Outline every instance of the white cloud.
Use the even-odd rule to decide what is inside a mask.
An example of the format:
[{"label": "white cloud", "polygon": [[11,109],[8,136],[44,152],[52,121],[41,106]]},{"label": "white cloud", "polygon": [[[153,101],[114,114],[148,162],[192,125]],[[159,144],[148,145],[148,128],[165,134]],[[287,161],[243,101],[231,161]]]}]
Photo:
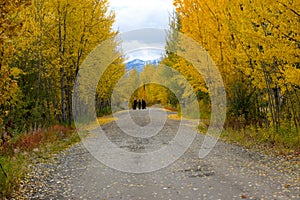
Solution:
[{"label": "white cloud", "polygon": [[173,0],[110,0],[110,7],[115,11],[116,15],[116,22],[114,26],[122,32],[129,31],[134,29],[147,28],[151,27],[152,28],[161,28],[168,29],[168,24],[169,16],[173,11],[173,6],[172,4]]},{"label": "white cloud", "polygon": [[139,50],[126,54],[127,61],[130,61],[136,59],[140,59],[145,61],[150,60],[154,60],[159,58],[163,56],[164,51],[147,49],[143,49]]},{"label": "white cloud", "polygon": [[[114,27],[122,33],[134,30],[148,28],[168,29],[169,17],[173,10],[173,0],[110,0],[110,5],[111,9],[115,11],[116,15],[116,21]],[[163,54],[165,42],[165,35],[162,35],[155,39],[144,32],[141,34],[146,38],[150,38],[150,40],[155,40],[150,42],[145,40],[147,39],[142,40],[126,42],[122,44],[122,49],[125,50],[129,47],[129,49],[135,49],[133,52],[127,53],[126,57],[130,60],[137,58],[144,60],[150,60],[158,58]]]},{"label": "white cloud", "polygon": [[126,56],[128,61],[135,59],[148,60],[153,60],[158,58],[162,56],[164,52],[164,44],[158,43],[146,43],[134,40],[133,41],[125,42],[122,44],[122,48],[123,52],[126,52]]},{"label": "white cloud", "polygon": [[131,40],[133,41],[125,42],[122,44],[122,49],[125,51],[130,50],[147,49],[147,48],[152,49],[164,49],[164,44],[156,43],[148,43],[142,42],[135,40]]}]

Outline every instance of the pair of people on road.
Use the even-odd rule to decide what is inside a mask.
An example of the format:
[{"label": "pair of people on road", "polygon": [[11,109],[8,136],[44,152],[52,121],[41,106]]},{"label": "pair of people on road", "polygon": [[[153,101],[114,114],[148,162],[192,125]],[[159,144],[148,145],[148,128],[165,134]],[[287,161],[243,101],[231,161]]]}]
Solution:
[{"label": "pair of people on road", "polygon": [[135,97],[132,105],[132,109],[134,110],[139,109],[146,109],[146,101],[144,99],[140,100],[142,99],[137,100]]}]

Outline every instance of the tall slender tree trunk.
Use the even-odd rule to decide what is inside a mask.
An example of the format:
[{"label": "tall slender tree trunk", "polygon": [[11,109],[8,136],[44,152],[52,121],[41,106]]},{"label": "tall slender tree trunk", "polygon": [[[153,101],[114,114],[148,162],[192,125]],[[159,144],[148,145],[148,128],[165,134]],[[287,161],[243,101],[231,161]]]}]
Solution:
[{"label": "tall slender tree trunk", "polygon": [[66,106],[65,91],[65,83],[64,79],[65,79],[64,75],[65,77],[64,72],[64,67],[61,67],[60,71],[61,75],[61,106],[62,118],[62,122],[65,123],[66,123]]},{"label": "tall slender tree trunk", "polygon": [[65,53],[65,45],[64,47],[66,40],[66,19],[67,15],[66,6],[65,8],[61,8],[59,5],[58,9],[59,21],[59,29],[58,27],[59,35],[59,39],[60,63],[60,73],[61,81],[60,79],[61,93],[61,112],[62,116],[61,121],[64,123],[66,123],[67,119],[66,112],[66,108],[65,85],[65,61],[64,63],[65,57],[64,59]]},{"label": "tall slender tree trunk", "polygon": [[272,81],[269,73],[266,68],[266,63],[262,62],[261,65],[263,71],[266,84],[267,88],[267,92],[268,98],[269,99],[268,104],[270,111],[272,119],[272,124],[276,126],[276,130],[278,133],[278,130],[276,124],[277,124],[275,115],[274,104],[275,106],[274,100],[273,89],[272,91],[271,85]]}]

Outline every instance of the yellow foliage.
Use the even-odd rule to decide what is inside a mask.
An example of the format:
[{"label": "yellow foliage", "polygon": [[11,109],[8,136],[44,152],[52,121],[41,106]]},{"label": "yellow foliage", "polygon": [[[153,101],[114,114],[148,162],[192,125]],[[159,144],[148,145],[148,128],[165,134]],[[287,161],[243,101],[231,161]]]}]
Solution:
[{"label": "yellow foliage", "polygon": [[[250,105],[255,105],[257,112],[253,110],[253,115],[260,115],[262,118],[269,119],[273,124],[280,125],[283,110],[293,113],[286,116],[292,116],[295,125],[299,124],[300,110],[299,94],[300,82],[300,28],[300,5],[299,1],[281,0],[283,1],[263,0],[252,0],[254,1],[244,0],[229,1],[221,0],[173,0],[179,20],[177,20],[179,31],[192,38],[207,50],[221,72],[227,90],[230,109],[235,106],[236,115],[250,115],[250,111],[246,111]],[[192,72],[192,68],[189,68],[187,63],[177,60],[172,65],[188,77],[191,82],[197,83],[201,78]],[[198,84],[201,91],[206,92],[202,84]],[[167,57],[170,61],[171,56]]]}]

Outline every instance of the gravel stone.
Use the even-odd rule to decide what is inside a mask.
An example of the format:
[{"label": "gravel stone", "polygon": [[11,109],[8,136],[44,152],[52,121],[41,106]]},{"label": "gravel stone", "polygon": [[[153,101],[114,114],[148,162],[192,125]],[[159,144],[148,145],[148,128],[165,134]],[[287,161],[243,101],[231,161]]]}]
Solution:
[{"label": "gravel stone", "polygon": [[[28,165],[29,172],[20,183],[19,190],[15,192],[13,199],[97,199],[105,200],[112,199],[209,199],[287,199],[300,199],[299,157],[276,157],[272,155],[268,155],[256,150],[252,150],[219,141],[209,155],[203,159],[198,159],[198,152],[205,136],[198,134],[194,142],[181,158],[168,167],[151,173],[135,174],[121,172],[110,168],[96,160],[85,148],[82,143],[75,144],[70,148],[53,155],[49,158],[32,159],[32,164]],[[180,121],[168,119],[164,127],[158,135],[150,138],[138,138],[129,136],[123,133],[114,121],[102,126],[110,140],[121,148],[134,152],[149,152],[154,151],[167,144],[176,134]],[[149,123],[149,117],[146,111],[137,111],[132,114],[141,126]],[[191,129],[197,125],[193,121],[185,120],[186,127]]]}]

